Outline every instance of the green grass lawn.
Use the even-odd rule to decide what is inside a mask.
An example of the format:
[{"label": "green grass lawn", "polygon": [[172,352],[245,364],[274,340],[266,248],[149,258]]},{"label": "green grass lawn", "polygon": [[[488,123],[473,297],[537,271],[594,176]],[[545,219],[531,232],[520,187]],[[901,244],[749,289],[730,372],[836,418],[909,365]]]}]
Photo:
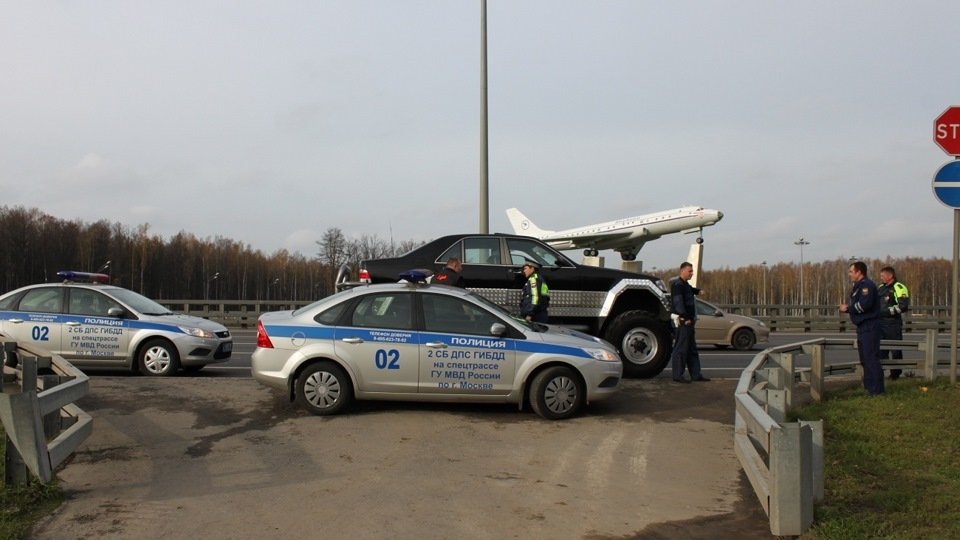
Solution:
[{"label": "green grass lawn", "polygon": [[911,379],[887,382],[886,394],[875,398],[867,397],[859,387],[840,390],[829,394],[826,402],[807,406],[795,414],[799,418],[809,420],[823,419],[825,423],[825,501],[816,507],[814,526],[806,537],[814,539],[908,539],[913,538],[950,539],[960,538],[960,387],[943,378],[932,383]]}]

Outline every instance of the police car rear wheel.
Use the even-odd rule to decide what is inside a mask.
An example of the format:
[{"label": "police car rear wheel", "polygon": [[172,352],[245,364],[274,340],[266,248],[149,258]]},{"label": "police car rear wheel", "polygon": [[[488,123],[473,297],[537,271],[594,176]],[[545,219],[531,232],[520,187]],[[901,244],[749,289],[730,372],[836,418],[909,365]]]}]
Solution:
[{"label": "police car rear wheel", "polygon": [[179,361],[178,354],[175,347],[167,341],[159,339],[151,340],[144,344],[140,351],[139,358],[139,362],[140,372],[147,375],[156,376],[170,376],[176,373]]},{"label": "police car rear wheel", "polygon": [[331,415],[339,413],[349,405],[353,398],[353,389],[348,377],[341,367],[329,362],[320,362],[307,367],[298,378],[296,388],[296,399],[298,403],[310,412],[317,415]]},{"label": "police car rear wheel", "polygon": [[541,417],[552,420],[566,419],[576,414],[584,403],[584,393],[583,384],[575,372],[569,368],[560,366],[555,366],[546,369],[537,374],[531,383],[530,398],[531,408]]}]

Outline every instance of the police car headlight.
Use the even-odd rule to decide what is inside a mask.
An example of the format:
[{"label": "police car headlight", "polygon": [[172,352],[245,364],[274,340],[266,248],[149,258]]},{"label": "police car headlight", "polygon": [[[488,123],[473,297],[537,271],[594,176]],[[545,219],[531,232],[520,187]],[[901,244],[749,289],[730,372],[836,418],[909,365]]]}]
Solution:
[{"label": "police car headlight", "polygon": [[621,361],[617,354],[610,351],[606,349],[584,348],[583,350],[593,358],[600,361],[619,362]]},{"label": "police car headlight", "polygon": [[202,338],[206,338],[208,339],[215,338],[215,334],[209,331],[194,327],[187,327],[181,326],[178,328],[185,333],[192,336]]}]

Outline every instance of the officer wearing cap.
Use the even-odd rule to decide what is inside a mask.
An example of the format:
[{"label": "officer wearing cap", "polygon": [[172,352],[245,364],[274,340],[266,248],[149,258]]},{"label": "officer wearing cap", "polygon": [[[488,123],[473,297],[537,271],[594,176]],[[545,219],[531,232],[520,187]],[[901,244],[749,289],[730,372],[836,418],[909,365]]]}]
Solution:
[{"label": "officer wearing cap", "polygon": [[853,283],[848,304],[839,304],[839,312],[849,313],[852,322],[856,325],[859,360],[863,368],[863,385],[870,396],[883,394],[885,389],[879,354],[881,336],[879,324],[881,305],[876,286],[867,276],[867,265],[860,260],[849,265],[848,276]]},{"label": "officer wearing cap", "polygon": [[546,283],[539,274],[540,264],[529,259],[523,264],[522,271],[525,277],[520,306],[520,314],[525,320],[544,323],[548,322],[549,289]]}]

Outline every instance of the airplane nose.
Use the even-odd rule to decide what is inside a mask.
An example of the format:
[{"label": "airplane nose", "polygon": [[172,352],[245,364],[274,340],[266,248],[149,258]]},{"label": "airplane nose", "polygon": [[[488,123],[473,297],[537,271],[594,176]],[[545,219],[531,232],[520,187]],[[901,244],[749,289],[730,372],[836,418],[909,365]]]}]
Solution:
[{"label": "airplane nose", "polygon": [[718,218],[717,216],[718,221],[719,220],[723,218],[723,213],[719,211],[717,213]]}]

